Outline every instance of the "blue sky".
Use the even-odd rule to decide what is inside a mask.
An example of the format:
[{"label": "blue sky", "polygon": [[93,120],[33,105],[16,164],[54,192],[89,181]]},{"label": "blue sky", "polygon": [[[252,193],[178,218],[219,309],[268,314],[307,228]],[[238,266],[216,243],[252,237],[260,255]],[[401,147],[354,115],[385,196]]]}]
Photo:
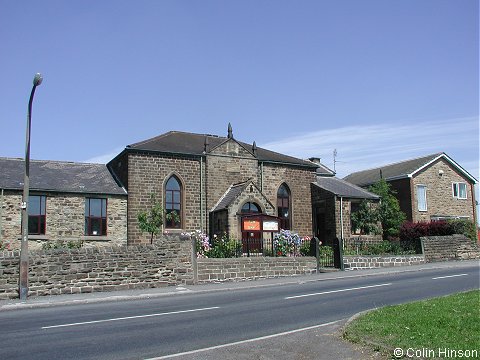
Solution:
[{"label": "blue sky", "polygon": [[26,108],[34,74],[40,71],[45,79],[34,97],[31,158],[76,161],[107,162],[127,145],[173,130],[226,135],[229,121],[237,139],[298,157],[321,157],[324,164],[333,168],[333,150],[338,152],[336,169],[340,177],[359,170],[438,152],[445,152],[478,179],[479,171],[479,8],[477,0],[308,0],[134,1],[107,0],[97,1],[16,1],[0,0],[0,140],[0,156],[24,157]]}]

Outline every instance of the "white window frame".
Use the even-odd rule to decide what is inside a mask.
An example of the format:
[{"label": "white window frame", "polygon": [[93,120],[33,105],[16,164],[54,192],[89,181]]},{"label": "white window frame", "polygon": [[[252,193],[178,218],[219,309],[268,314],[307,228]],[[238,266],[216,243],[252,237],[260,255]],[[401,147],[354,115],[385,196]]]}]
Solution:
[{"label": "white window frame", "polygon": [[[427,186],[422,184],[418,184],[417,186],[416,184],[417,196],[417,207],[418,211],[422,212],[426,212],[428,211],[427,196]],[[424,203],[424,207],[421,207],[422,204],[420,200],[420,188],[424,189],[423,196]]]},{"label": "white window frame", "polygon": [[[453,183],[452,184],[452,193],[453,197],[459,199],[463,200],[467,199],[467,184],[463,182],[455,182]],[[464,196],[462,196],[461,186],[464,187]]]}]

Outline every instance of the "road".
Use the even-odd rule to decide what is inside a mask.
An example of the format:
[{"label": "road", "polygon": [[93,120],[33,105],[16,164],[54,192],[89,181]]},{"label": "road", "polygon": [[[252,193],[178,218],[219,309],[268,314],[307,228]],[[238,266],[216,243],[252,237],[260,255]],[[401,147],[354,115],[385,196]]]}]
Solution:
[{"label": "road", "polygon": [[477,264],[466,267],[454,267],[362,277],[347,277],[321,281],[309,281],[276,286],[247,288],[232,291],[194,292],[143,300],[61,306],[0,312],[0,336],[2,340],[0,359],[152,359],[180,353],[201,354],[205,349],[215,347],[223,349],[263,338],[267,339],[285,333],[311,327],[312,329],[343,320],[357,313],[368,309],[433,297],[479,288],[479,268]]}]

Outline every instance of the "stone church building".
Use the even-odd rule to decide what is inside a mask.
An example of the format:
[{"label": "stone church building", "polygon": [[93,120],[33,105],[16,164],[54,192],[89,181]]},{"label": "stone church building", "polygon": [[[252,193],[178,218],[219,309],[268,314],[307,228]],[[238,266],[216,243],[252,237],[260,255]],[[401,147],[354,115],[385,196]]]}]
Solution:
[{"label": "stone church building", "polygon": [[144,141],[127,146],[122,152],[106,165],[128,193],[128,244],[147,242],[147,234],[142,234],[138,226],[137,214],[148,207],[151,194],[161,201],[166,212],[177,212],[178,221],[166,221],[165,232],[201,230],[212,235],[226,233],[238,239],[253,235],[266,228],[248,228],[252,216],[263,215],[262,225],[273,227],[267,230],[290,229],[302,235],[312,235],[312,186],[319,172],[333,177],[331,170],[316,162],[295,158],[257,147],[255,143],[247,144],[234,139],[232,128],[229,124],[227,137],[172,131]]}]

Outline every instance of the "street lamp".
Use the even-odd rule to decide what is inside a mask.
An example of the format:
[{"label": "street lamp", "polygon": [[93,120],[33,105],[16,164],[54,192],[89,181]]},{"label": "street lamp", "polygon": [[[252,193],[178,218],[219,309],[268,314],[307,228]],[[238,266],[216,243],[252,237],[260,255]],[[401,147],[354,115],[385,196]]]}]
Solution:
[{"label": "street lamp", "polygon": [[36,88],[41,84],[43,79],[41,74],[37,73],[34,77],[33,84],[29,100],[27,116],[26,141],[25,156],[25,169],[24,184],[21,208],[22,209],[21,216],[22,231],[21,246],[19,271],[20,275],[19,282],[19,294],[20,300],[26,300],[28,295],[28,259],[29,261],[28,252],[28,210],[29,188],[29,174],[30,152],[30,134],[31,122],[32,104]]}]

